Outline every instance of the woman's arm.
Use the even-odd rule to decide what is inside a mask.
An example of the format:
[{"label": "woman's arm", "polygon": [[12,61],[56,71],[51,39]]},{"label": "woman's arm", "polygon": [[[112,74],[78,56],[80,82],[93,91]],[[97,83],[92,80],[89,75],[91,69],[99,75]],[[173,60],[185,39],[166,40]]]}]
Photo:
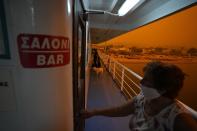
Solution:
[{"label": "woman's arm", "polygon": [[174,126],[174,131],[197,131],[197,124],[196,120],[193,119],[190,115],[185,113],[180,113],[182,114],[177,115],[175,119]]},{"label": "woman's arm", "polygon": [[98,115],[104,116],[115,117],[119,117],[126,116],[134,112],[134,105],[133,100],[129,100],[126,104],[116,107],[103,109],[99,110],[85,111],[81,113],[82,117],[87,118],[94,116],[100,116]]}]

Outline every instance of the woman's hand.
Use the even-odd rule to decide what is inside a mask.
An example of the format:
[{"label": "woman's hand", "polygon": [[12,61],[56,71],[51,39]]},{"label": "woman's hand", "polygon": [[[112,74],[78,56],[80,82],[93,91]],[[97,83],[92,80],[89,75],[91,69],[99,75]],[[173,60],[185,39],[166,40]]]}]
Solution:
[{"label": "woman's hand", "polygon": [[85,110],[81,110],[80,112],[80,116],[85,119],[87,119],[94,116],[96,111],[91,111]]},{"label": "woman's hand", "polygon": [[133,113],[135,109],[134,107],[135,107],[133,102],[133,98],[132,100],[130,100],[126,103],[122,105],[116,107],[101,109],[97,109],[89,111],[90,110],[81,110],[80,113],[80,117],[84,118],[85,119],[95,116],[100,116],[115,117],[120,117],[127,116]]}]

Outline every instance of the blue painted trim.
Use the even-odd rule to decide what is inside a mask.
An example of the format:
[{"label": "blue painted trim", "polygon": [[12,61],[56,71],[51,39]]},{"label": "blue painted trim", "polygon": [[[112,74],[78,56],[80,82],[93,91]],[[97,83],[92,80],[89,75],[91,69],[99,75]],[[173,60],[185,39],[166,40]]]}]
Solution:
[{"label": "blue painted trim", "polygon": [[8,34],[6,20],[5,12],[4,8],[4,4],[2,0],[0,0],[0,17],[1,25],[0,26],[2,27],[3,39],[4,46],[5,50],[5,54],[1,55],[0,54],[0,59],[10,59],[11,58],[10,55],[9,42],[8,38]]}]

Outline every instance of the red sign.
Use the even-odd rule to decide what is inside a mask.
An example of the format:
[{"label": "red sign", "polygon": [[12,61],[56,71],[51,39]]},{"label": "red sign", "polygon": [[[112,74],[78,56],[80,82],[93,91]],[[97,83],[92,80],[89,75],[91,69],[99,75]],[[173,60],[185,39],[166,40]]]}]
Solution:
[{"label": "red sign", "polygon": [[34,34],[19,34],[17,38],[18,47],[19,51],[20,59],[22,66],[26,68],[44,68],[51,67],[62,66],[68,64],[70,61],[70,43],[68,38],[67,37],[57,36],[44,35]]}]

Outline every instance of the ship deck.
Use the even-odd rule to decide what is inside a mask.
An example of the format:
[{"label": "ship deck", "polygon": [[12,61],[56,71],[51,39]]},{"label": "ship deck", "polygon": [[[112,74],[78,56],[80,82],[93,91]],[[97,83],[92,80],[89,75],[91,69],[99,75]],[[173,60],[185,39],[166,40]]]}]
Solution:
[{"label": "ship deck", "polygon": [[[95,109],[99,109],[117,106],[122,104],[126,102],[126,100],[118,88],[118,87],[110,75],[106,70],[101,74],[100,75],[96,74],[93,70],[91,70],[90,77],[90,83],[88,95],[87,108],[89,110]],[[127,117],[108,117],[100,116],[96,116],[86,120],[85,127],[85,131],[129,131],[129,116]]]}]

